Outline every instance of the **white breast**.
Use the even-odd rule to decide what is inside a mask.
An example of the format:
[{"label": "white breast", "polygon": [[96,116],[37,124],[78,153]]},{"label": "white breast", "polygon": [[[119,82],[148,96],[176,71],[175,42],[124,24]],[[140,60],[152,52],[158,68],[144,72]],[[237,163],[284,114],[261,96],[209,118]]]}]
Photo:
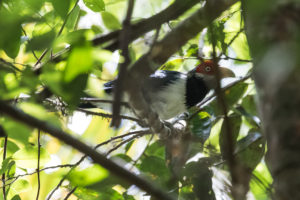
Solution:
[{"label": "white breast", "polygon": [[173,83],[164,88],[160,91],[155,94],[150,95],[156,99],[151,99],[150,105],[153,110],[158,113],[159,117],[163,120],[166,120],[174,117],[186,111],[185,101],[186,89],[186,80],[183,76],[182,78],[178,79]]}]

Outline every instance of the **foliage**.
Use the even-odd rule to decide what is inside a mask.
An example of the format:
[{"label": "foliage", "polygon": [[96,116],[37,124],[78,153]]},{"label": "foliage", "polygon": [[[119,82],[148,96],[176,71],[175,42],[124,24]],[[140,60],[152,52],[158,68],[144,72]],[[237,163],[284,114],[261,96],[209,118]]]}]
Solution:
[{"label": "foliage", "polygon": [[[121,29],[126,11],[126,0],[84,0],[80,3],[75,0],[5,0],[0,2],[0,77],[0,99],[17,107],[36,118],[49,122],[55,127],[65,130],[93,146],[100,144],[99,151],[105,154],[109,152],[107,156],[133,172],[141,175],[166,191],[185,199],[221,199],[221,196],[231,196],[228,187],[229,181],[227,157],[223,155],[226,151],[224,114],[217,100],[213,99],[201,107],[191,109],[188,125],[191,131],[191,143],[185,148],[189,151],[177,175],[171,165],[178,162],[167,158],[170,153],[164,142],[157,137],[149,134],[141,135],[136,134],[121,136],[141,129],[138,124],[129,120],[123,120],[120,129],[114,129],[109,126],[110,116],[87,116],[75,110],[82,98],[91,95],[102,99],[106,97],[102,90],[103,83],[114,78],[119,71],[115,68],[124,60],[118,50],[107,48],[112,41],[105,41],[96,47],[93,42],[93,38]],[[19,200],[35,199],[39,190],[39,199],[46,199],[51,197],[54,190],[61,200],[68,195],[73,199],[122,199],[126,200],[141,199],[147,194],[110,173],[87,158],[78,163],[82,155],[56,139],[34,128],[1,114],[0,123],[7,137],[1,138],[1,166],[0,171],[3,179],[5,194],[1,188],[0,198]],[[252,80],[244,80],[227,89],[224,93],[231,128],[233,132],[234,157],[254,174],[251,179],[249,192],[259,199],[268,199],[267,191],[269,191],[272,180],[262,159],[265,153],[264,140],[261,134],[260,123],[256,110],[255,93]],[[236,3],[210,25],[202,38],[200,34],[186,44],[160,68],[168,70],[188,71],[199,62],[199,51],[203,50],[205,58],[210,58],[213,54],[212,40],[216,40],[216,54],[223,64],[229,66],[241,76],[245,76],[251,65],[249,49],[243,27],[240,4]],[[151,48],[152,43],[161,38],[173,30],[169,23],[179,24],[201,5],[197,5],[181,16],[168,23],[161,24],[157,37],[155,31],[140,35],[129,47],[132,62],[139,58]],[[141,22],[144,18],[155,15],[174,2],[170,0],[161,0],[149,1],[137,0],[131,21],[134,23]],[[225,188],[220,188],[217,182],[221,182]],[[37,165],[41,171],[36,173]],[[107,111],[96,109],[102,113]],[[218,172],[223,178],[216,176]]]}]

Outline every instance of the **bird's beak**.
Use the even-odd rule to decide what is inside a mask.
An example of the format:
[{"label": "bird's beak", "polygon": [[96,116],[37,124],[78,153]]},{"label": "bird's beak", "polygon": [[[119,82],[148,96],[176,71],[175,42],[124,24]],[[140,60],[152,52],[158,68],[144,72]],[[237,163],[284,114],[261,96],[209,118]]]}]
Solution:
[{"label": "bird's beak", "polygon": [[235,75],[233,71],[227,68],[221,67],[219,67],[220,74],[221,78],[235,77]]}]

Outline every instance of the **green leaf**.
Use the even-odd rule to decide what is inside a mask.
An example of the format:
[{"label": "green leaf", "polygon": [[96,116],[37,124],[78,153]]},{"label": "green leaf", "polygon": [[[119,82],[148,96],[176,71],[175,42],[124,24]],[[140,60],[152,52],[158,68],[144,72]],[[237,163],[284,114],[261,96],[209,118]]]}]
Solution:
[{"label": "green leaf", "polygon": [[[191,162],[189,163],[185,166],[183,176],[184,174],[185,178],[183,185],[192,185],[190,189],[186,191],[183,192],[185,192],[184,196],[188,195],[191,196],[191,190],[193,191],[193,195],[194,195],[200,199],[214,200],[215,196],[214,192],[212,188],[212,180],[213,174],[206,162],[206,161],[205,157],[196,162]],[[192,198],[195,199],[197,198]]]},{"label": "green leaf", "polygon": [[74,170],[68,175],[68,179],[74,184],[80,186],[87,186],[93,184],[102,180],[107,177],[108,177],[109,174],[107,170],[102,167],[98,165],[94,165],[92,166],[87,168],[83,170]]},{"label": "green leaf", "polygon": [[92,25],[91,27],[92,31],[96,34],[99,34],[103,32],[102,28],[100,26]]},{"label": "green leaf", "polygon": [[9,138],[11,138],[21,142],[25,144],[26,143],[28,142],[28,139],[32,131],[32,128],[30,128],[27,126],[17,122],[8,118],[5,118],[3,123],[2,125]]},{"label": "green leaf", "polygon": [[99,199],[112,200],[123,200],[123,199],[122,195],[113,189],[111,188],[110,188],[105,191],[101,193],[99,193]]},{"label": "green leaf", "polygon": [[[15,160],[17,166],[24,168],[36,168],[37,164],[38,152],[38,147],[29,145],[26,146],[18,151],[13,155],[13,159]],[[50,161],[50,156],[47,151],[43,148],[40,148],[40,166],[44,166],[46,163]]]},{"label": "green leaf", "polygon": [[243,164],[243,166],[248,168],[249,169],[254,170],[257,165],[261,160],[264,155],[265,151],[265,141],[258,129],[250,129],[247,136],[238,141],[236,148],[237,157],[239,161]]},{"label": "green leaf", "polygon": [[28,49],[33,50],[43,50],[50,47],[56,35],[55,31],[53,30],[52,30],[48,32],[38,36],[33,37],[28,43]]},{"label": "green leaf", "polygon": [[30,8],[36,12],[39,11],[43,4],[44,4],[45,0],[25,0],[25,1],[29,6]]},{"label": "green leaf", "polygon": [[127,182],[113,175],[110,175],[102,180],[88,186],[85,188],[90,189],[99,192],[104,192],[108,189],[113,187],[117,185],[120,185],[125,188],[129,188],[130,186],[131,185]]},{"label": "green leaf", "polygon": [[21,28],[21,24],[24,19],[23,19],[18,16],[16,16],[3,8],[0,13],[0,19],[6,19],[4,20],[0,20],[0,30],[0,49],[3,49],[8,56],[12,58],[15,58],[18,54],[20,48],[21,42],[21,35],[22,31]]},{"label": "green leaf", "polygon": [[19,195],[15,195],[11,200],[21,200],[20,196]]},{"label": "green leaf", "polygon": [[72,51],[68,59],[64,74],[64,81],[69,83],[73,80],[79,75],[81,74],[88,73],[92,68],[93,61],[92,54],[92,48],[88,46],[84,47],[75,47]]},{"label": "green leaf", "polygon": [[27,102],[23,102],[19,104],[19,106],[24,112],[29,114],[41,120],[47,121],[49,123],[58,127],[60,127],[60,123],[59,119],[55,114],[51,113],[46,110],[41,106],[37,104]]},{"label": "green leaf", "polygon": [[11,189],[15,194],[19,194],[23,192],[25,192],[31,189],[31,185],[27,180],[23,179],[19,179],[15,182],[13,182],[15,183],[11,185]]},{"label": "green leaf", "polygon": [[56,12],[63,18],[65,18],[68,13],[71,1],[69,0],[50,0]]},{"label": "green leaf", "polygon": [[146,172],[156,176],[156,178],[160,178],[160,179],[164,177],[169,177],[170,173],[167,167],[164,159],[158,157],[152,156],[147,156],[141,160],[141,164],[139,165],[139,169],[144,172]]},{"label": "green leaf", "polygon": [[80,7],[77,5],[76,5],[72,12],[69,16],[67,21],[66,26],[69,30],[74,30],[78,22],[79,18],[80,11]]},{"label": "green leaf", "polygon": [[112,30],[116,30],[121,28],[121,25],[118,19],[112,14],[108,12],[104,11],[102,12],[101,13],[101,14],[103,22],[107,29]]},{"label": "green leaf", "polygon": [[198,51],[199,49],[197,44],[191,44],[193,45],[189,45],[191,46],[189,47],[185,56],[188,57],[198,57]]},{"label": "green leaf", "polygon": [[[232,145],[235,145],[239,134],[242,120],[241,116],[234,113],[228,116],[229,122],[228,126],[230,127],[230,131],[232,136],[231,141],[232,141]],[[223,158],[226,159],[228,155],[228,138],[226,138],[227,136],[227,127],[224,120],[222,125],[220,134],[219,138],[219,142],[221,153]]]},{"label": "green leaf", "polygon": [[[14,142],[14,141],[7,140],[7,148],[6,146],[7,152],[7,157],[11,156],[12,154],[19,150],[19,148]],[[0,146],[3,147],[4,145],[4,139],[2,139],[0,143]]]},{"label": "green leaf", "polygon": [[95,12],[97,12],[104,11],[105,9],[105,5],[103,1],[101,0],[84,0],[84,4],[90,9]]},{"label": "green leaf", "polygon": [[241,105],[243,106],[246,111],[252,115],[257,116],[257,109],[254,95],[246,95],[248,96],[244,97]]},{"label": "green leaf", "polygon": [[120,161],[120,159],[126,162],[128,162],[128,163],[132,161],[132,159],[128,156],[124,154],[119,154],[115,155],[110,159],[115,160],[116,160],[117,163],[119,159]]},{"label": "green leaf", "polygon": [[201,142],[203,143],[207,140],[210,135],[211,130],[212,126],[211,116],[206,112],[201,112],[196,115],[196,116],[192,118],[189,124],[190,129],[193,135],[200,139]]},{"label": "green leaf", "polygon": [[6,172],[9,168],[10,165],[8,164],[13,160],[11,159],[13,158],[9,157],[7,158],[3,161],[2,162],[1,169],[0,170],[0,174],[6,173]]},{"label": "green leaf", "polygon": [[248,84],[242,82],[237,84],[228,90],[225,91],[225,101],[226,101],[228,106],[231,106],[235,104],[243,95],[246,91],[248,87]]},{"label": "green leaf", "polygon": [[165,159],[165,147],[160,141],[156,141],[150,145],[145,151],[145,154],[148,156],[154,156],[162,158],[160,159]]},{"label": "green leaf", "polygon": [[11,177],[15,175],[16,168],[16,164],[15,161],[11,161],[13,162],[9,162],[8,166],[7,175],[9,177]]},{"label": "green leaf", "polygon": [[184,59],[180,58],[176,59],[171,60],[164,64],[162,68],[164,69],[162,70],[174,70],[172,71],[176,70],[175,71],[177,70],[182,66]]},{"label": "green leaf", "polygon": [[[229,108],[233,106],[235,104],[242,98],[248,87],[248,84],[242,82],[235,85],[229,89],[228,89],[224,92],[225,96],[225,101],[227,105]],[[214,111],[213,113],[217,116],[218,115],[223,114],[216,100],[214,100],[210,105]]]}]

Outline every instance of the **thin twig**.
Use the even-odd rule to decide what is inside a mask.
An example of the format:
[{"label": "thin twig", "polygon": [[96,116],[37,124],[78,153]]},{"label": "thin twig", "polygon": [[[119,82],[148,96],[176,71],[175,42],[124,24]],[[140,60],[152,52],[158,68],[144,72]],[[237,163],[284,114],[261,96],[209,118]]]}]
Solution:
[{"label": "thin twig", "polygon": [[226,59],[233,60],[241,62],[254,62],[251,60],[238,58],[234,58],[229,56],[225,54],[222,54],[226,57],[225,58],[221,58],[221,59],[225,59],[228,60]]},{"label": "thin twig", "polygon": [[[2,179],[3,189],[2,187],[3,195],[3,200],[6,200],[6,189],[5,184],[6,186],[5,177],[5,170],[2,175]],[[6,158],[7,144],[8,137],[6,135],[4,138],[3,154],[3,162]]]},{"label": "thin twig", "polygon": [[38,184],[37,193],[36,200],[40,199],[39,198],[41,184],[40,181],[40,152],[41,148],[39,147],[41,147],[40,140],[40,136],[41,134],[39,129],[38,132],[38,153],[37,166],[36,173],[37,171],[37,176]]},{"label": "thin twig", "polygon": [[[60,36],[66,24],[69,17],[76,7],[79,1],[80,0],[77,0],[72,9],[66,16],[65,20],[64,20],[62,25],[56,37]],[[37,67],[38,64],[40,64],[42,60],[48,52],[51,49],[49,48],[45,49],[44,51],[40,57],[37,61],[34,66],[37,68],[33,69],[36,71],[39,71],[40,67]],[[49,60],[53,59],[51,55],[51,59]]]},{"label": "thin twig", "polygon": [[132,14],[133,12],[134,4],[134,0],[129,0],[128,3],[127,13],[124,21],[123,22],[123,28],[121,32],[119,40],[120,40],[120,45],[121,53],[125,61],[121,63],[119,67],[119,75],[117,79],[116,79],[114,91],[114,102],[112,105],[112,112],[113,110],[112,117],[111,126],[114,127],[119,127],[121,122],[120,111],[120,107],[121,107],[120,103],[123,96],[124,84],[126,80],[127,70],[128,67],[131,61],[129,54],[129,51],[128,46],[130,42],[129,37],[131,33],[131,27],[130,23]]},{"label": "thin twig", "polygon": [[116,150],[123,145],[137,138],[143,136],[141,135],[135,135],[127,139],[125,139],[125,140],[121,142],[113,148],[109,150],[106,154],[106,156],[107,156],[112,153],[112,152]]},{"label": "thin twig", "polygon": [[77,188],[78,187],[74,187],[66,196],[64,199],[65,200],[66,200],[74,193]]},{"label": "thin twig", "polygon": [[[70,171],[65,175],[64,176],[52,191],[49,195],[48,194],[47,200],[51,200],[50,199],[55,192],[56,191],[57,191],[62,184],[63,182],[67,177],[78,165],[82,163],[87,156],[88,155],[85,155],[81,157],[76,163],[72,165]],[[109,143],[110,142],[117,139],[122,138],[126,136],[132,135],[135,134],[139,136],[148,133],[147,129],[146,131],[138,131],[130,132],[126,134],[114,137],[113,137],[109,140],[106,141],[99,144],[94,147],[95,150],[101,146],[102,146]]]},{"label": "thin twig", "polygon": [[[36,59],[37,61],[39,59],[35,53],[34,50],[31,50],[31,51],[33,55]],[[21,27],[22,31],[27,38],[27,34],[23,27]]]},{"label": "thin twig", "polygon": [[218,64],[218,59],[216,56],[216,41],[217,43],[215,36],[213,32],[211,32],[212,43],[213,51],[213,62],[216,66],[217,71],[216,69],[215,77],[217,82],[217,86],[215,90],[216,91],[218,104],[219,104],[224,116],[225,134],[224,138],[226,148],[224,153],[228,161],[229,169],[232,180],[232,191],[233,199],[237,199],[237,194],[234,189],[236,186],[238,178],[236,175],[237,175],[236,170],[236,161],[234,155],[234,144],[232,132],[232,127],[230,126],[230,122],[227,114],[228,110],[223,91],[222,92],[221,86],[220,79],[221,81],[221,76]]},{"label": "thin twig", "polygon": [[[96,98],[81,98],[80,101],[86,103],[104,103],[111,104],[114,102],[111,100],[102,99]],[[128,103],[126,102],[121,102],[119,103],[123,106],[130,107]]]},{"label": "thin twig", "polygon": [[[99,116],[105,118],[112,118],[112,114],[103,113],[95,112],[80,108],[77,108],[76,110],[90,115],[94,115]],[[123,119],[134,121],[140,123],[141,123],[141,120],[138,119],[133,117],[122,115],[119,116]]]}]

